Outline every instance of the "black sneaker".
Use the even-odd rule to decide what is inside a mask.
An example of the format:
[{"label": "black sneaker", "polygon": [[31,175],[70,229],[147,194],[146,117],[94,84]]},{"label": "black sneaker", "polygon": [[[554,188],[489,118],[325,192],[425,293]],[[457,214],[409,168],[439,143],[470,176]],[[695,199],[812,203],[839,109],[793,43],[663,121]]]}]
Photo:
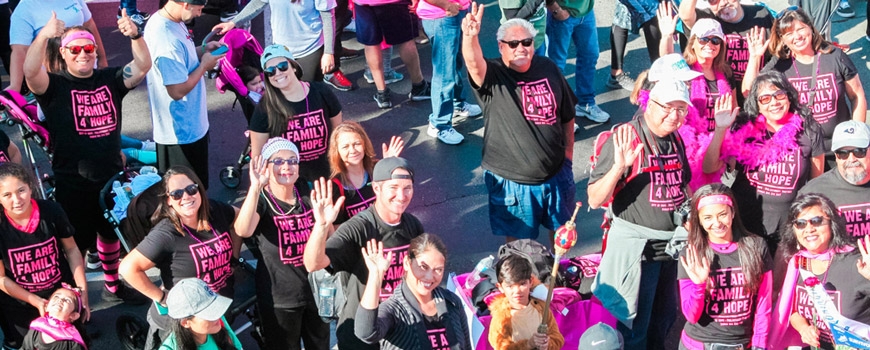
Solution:
[{"label": "black sneaker", "polygon": [[377,103],[379,108],[384,109],[391,108],[392,104],[390,98],[391,92],[389,88],[382,91],[377,91],[373,98]]},{"label": "black sneaker", "polygon": [[412,85],[412,89],[409,94],[409,98],[413,101],[423,101],[431,99],[431,88],[430,83],[424,80],[418,85]]},{"label": "black sneaker", "polygon": [[102,265],[102,263],[97,253],[95,252],[88,252],[86,256],[86,266],[88,270],[97,270],[101,269]]},{"label": "black sneaker", "polygon": [[104,302],[113,302],[111,303],[122,302],[137,305],[145,304],[152,301],[151,299],[133,288],[121,283],[118,287],[115,293],[110,292],[104,284],[101,297]]}]

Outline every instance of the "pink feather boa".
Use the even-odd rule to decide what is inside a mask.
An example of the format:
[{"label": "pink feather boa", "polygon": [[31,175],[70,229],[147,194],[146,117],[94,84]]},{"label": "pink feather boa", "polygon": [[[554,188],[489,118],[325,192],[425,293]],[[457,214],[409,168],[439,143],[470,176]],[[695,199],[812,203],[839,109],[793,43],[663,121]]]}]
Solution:
[{"label": "pink feather boa", "polygon": [[726,160],[732,157],[745,166],[747,170],[755,169],[761,166],[775,163],[781,160],[783,156],[792,152],[799,147],[798,142],[798,135],[803,130],[802,119],[799,115],[790,113],[786,116],[790,121],[778,131],[771,138],[767,139],[766,119],[763,115],[759,115],[754,122],[749,122],[738,130],[728,134],[723,142],[720,159]]},{"label": "pink feather boa", "polygon": [[[712,130],[708,130],[708,120],[712,119],[713,115],[707,115],[707,101],[708,85],[705,77],[703,75],[696,78],[691,81],[690,98],[692,104],[698,112],[695,118],[686,117],[686,123],[692,125],[697,130],[701,130],[707,132],[712,132]],[[731,87],[723,72],[716,71],[715,76],[718,92],[721,95],[731,92]],[[699,72],[704,72],[700,64],[696,63],[692,65],[692,69]]]}]

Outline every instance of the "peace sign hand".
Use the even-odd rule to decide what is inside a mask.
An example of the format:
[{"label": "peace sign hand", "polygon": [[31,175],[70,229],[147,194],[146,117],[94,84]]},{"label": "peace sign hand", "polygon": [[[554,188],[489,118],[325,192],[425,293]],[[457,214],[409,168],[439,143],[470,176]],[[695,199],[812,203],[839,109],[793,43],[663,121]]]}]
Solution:
[{"label": "peace sign hand", "polygon": [[374,273],[378,276],[383,276],[389,267],[393,257],[393,252],[388,252],[385,257],[383,253],[383,243],[373,239],[367,242],[367,246],[361,249],[362,255],[369,273]]},{"label": "peace sign hand", "polygon": [[709,276],[710,264],[706,256],[702,256],[693,245],[687,245],[686,250],[686,254],[680,256],[680,262],[693,283],[698,284],[705,284]]},{"label": "peace sign hand", "polygon": [[862,257],[857,261],[857,265],[858,271],[861,275],[870,280],[870,236],[865,236],[858,240],[857,244],[860,251]]},{"label": "peace sign hand", "polygon": [[476,2],[472,2],[471,6],[471,10],[466,16],[463,20],[461,26],[464,35],[469,36],[477,36],[480,32],[480,27],[482,22],[484,10],[484,6],[480,5]]}]

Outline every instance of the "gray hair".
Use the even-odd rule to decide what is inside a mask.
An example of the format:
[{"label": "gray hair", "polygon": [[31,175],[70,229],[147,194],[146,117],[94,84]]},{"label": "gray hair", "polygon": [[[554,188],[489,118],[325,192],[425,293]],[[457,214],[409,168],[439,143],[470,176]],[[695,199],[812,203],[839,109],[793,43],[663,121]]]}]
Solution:
[{"label": "gray hair", "polygon": [[532,24],[528,21],[524,19],[519,18],[515,18],[504,22],[499,27],[496,34],[497,36],[497,40],[503,40],[506,34],[507,29],[518,26],[524,28],[530,35],[533,39],[537,35],[537,31]]}]

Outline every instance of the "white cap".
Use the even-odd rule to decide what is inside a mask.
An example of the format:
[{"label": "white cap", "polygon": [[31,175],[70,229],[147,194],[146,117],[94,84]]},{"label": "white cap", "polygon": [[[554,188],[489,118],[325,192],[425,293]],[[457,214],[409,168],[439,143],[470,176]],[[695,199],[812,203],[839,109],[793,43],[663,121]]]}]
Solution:
[{"label": "white cap", "polygon": [[720,23],[716,20],[709,18],[704,18],[696,21],[694,27],[692,28],[691,35],[700,38],[714,36],[719,38],[725,41],[725,36]]},{"label": "white cap", "polygon": [[687,86],[683,81],[669,79],[657,82],[650,92],[650,99],[653,99],[662,104],[677,101],[682,101],[690,104],[690,97]]},{"label": "white cap", "polygon": [[688,65],[682,55],[676,53],[672,53],[661,57],[653,62],[648,74],[648,80],[651,82],[656,82],[667,79],[674,79],[684,81],[690,81],[703,74],[703,73],[692,70]]},{"label": "white cap", "polygon": [[836,151],[844,147],[867,148],[870,144],[870,126],[862,122],[851,120],[840,123],[836,126],[832,136],[832,151]]}]

